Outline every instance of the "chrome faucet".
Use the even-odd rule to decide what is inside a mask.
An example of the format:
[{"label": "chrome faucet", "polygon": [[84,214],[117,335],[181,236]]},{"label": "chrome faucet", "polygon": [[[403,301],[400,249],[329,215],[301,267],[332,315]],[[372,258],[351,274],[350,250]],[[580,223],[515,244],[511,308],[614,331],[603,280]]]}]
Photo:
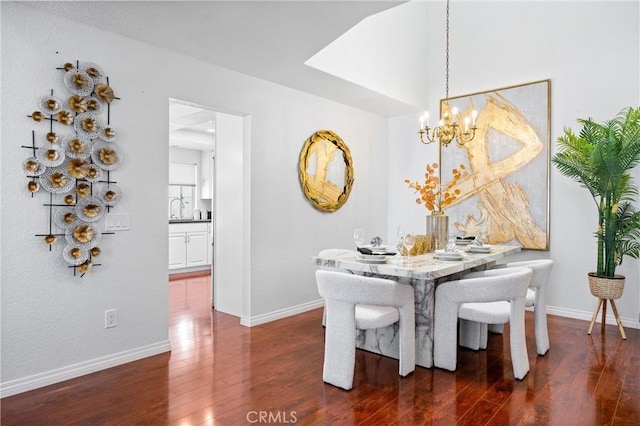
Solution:
[{"label": "chrome faucet", "polygon": [[[185,205],[181,198],[173,198],[170,202],[170,219],[182,219],[183,217],[183,209]],[[173,213],[173,204],[175,201],[179,201],[180,205],[180,212],[179,217],[175,217],[177,216]]]}]

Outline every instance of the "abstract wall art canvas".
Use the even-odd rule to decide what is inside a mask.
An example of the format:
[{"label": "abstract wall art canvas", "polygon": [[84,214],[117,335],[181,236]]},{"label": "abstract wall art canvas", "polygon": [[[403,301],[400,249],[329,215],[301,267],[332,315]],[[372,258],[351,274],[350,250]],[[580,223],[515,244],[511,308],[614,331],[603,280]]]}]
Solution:
[{"label": "abstract wall art canvas", "polygon": [[443,191],[457,194],[456,198],[446,209],[451,231],[460,236],[481,236],[488,244],[520,244],[524,249],[549,250],[549,199],[550,79],[534,82],[450,98],[441,100],[441,115],[448,108],[458,108],[460,115],[469,115],[474,108],[478,113],[476,123],[477,129],[473,140],[462,145],[454,142],[440,148],[440,172]]}]

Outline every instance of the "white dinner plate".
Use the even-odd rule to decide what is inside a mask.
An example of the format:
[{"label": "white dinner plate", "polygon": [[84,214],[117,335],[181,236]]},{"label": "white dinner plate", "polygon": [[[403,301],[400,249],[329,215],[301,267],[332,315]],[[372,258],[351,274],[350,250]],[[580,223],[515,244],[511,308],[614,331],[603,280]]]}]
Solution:
[{"label": "white dinner plate", "polygon": [[458,253],[437,253],[433,256],[437,259],[447,261],[458,261],[462,260],[462,255]]},{"label": "white dinner plate", "polygon": [[435,250],[435,254],[440,255],[445,255],[449,256],[453,255],[457,255],[461,256],[463,254],[463,250],[459,249],[460,248],[455,248],[455,250],[451,251],[447,251],[443,249],[439,249]]},{"label": "white dinner plate", "polygon": [[465,246],[470,244],[474,241],[472,240],[456,240],[456,245],[457,245]]},{"label": "white dinner plate", "polygon": [[387,258],[386,255],[376,254],[369,255],[369,254],[358,253],[357,256],[358,259],[374,260],[378,259],[378,260],[382,258],[385,259]]},{"label": "white dinner plate", "polygon": [[363,245],[362,248],[365,248],[370,250],[374,252],[386,252],[388,251],[388,247],[383,245],[384,246],[374,246],[376,247],[369,245]]},{"label": "white dinner plate", "polygon": [[377,264],[387,263],[387,258],[386,256],[378,255],[364,255],[360,254],[357,256],[357,260],[364,263]]},{"label": "white dinner plate", "polygon": [[474,246],[470,246],[469,248],[469,252],[476,253],[489,253],[491,249],[490,247],[480,246],[482,247]]}]

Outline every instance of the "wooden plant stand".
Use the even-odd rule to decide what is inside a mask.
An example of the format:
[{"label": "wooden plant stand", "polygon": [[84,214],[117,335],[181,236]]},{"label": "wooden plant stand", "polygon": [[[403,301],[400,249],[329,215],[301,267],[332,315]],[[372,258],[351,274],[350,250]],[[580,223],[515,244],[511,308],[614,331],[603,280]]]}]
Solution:
[{"label": "wooden plant stand", "polygon": [[613,310],[615,319],[619,330],[622,337],[622,339],[626,340],[626,335],[623,327],[615,304],[614,299],[607,299],[599,298],[598,304],[592,318],[588,332],[589,335],[591,335],[594,324],[601,307],[602,307],[602,326],[601,332],[604,334],[606,322],[606,309],[607,301],[609,301]]}]

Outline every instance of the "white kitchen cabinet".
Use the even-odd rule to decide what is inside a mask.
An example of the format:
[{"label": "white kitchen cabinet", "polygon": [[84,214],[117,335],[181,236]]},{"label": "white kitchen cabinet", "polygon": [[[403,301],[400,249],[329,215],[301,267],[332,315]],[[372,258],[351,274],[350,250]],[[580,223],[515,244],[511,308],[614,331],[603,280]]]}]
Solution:
[{"label": "white kitchen cabinet", "polygon": [[208,225],[205,221],[201,223],[191,223],[169,224],[169,262],[168,266],[170,270],[175,269],[186,268],[209,265],[211,262],[209,256],[209,244]]},{"label": "white kitchen cabinet", "polygon": [[186,253],[186,257],[187,267],[200,266],[209,264],[207,257],[208,250],[207,249],[207,245],[208,239],[206,229],[205,231],[195,232],[191,232],[187,234]]},{"label": "white kitchen cabinet", "polygon": [[169,263],[168,265],[169,269],[177,269],[186,267],[186,234],[183,232],[177,232],[173,233],[169,232],[169,245],[168,249],[169,253]]}]

